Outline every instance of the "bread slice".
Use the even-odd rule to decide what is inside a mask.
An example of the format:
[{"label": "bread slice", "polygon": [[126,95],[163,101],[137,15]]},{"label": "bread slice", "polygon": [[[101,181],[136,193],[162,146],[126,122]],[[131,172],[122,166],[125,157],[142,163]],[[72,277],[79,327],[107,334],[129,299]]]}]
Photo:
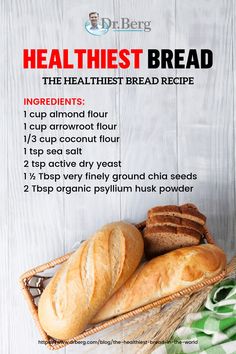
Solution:
[{"label": "bread slice", "polygon": [[156,215],[174,216],[194,221],[200,225],[204,225],[206,221],[206,217],[193,207],[195,205],[189,204],[185,204],[181,206],[170,205],[162,206],[158,206],[153,208],[148,211],[148,218],[150,218]]},{"label": "bread slice", "polygon": [[202,235],[204,234],[204,229],[202,225],[194,221],[187,219],[185,219],[178,217],[166,215],[155,215],[154,213],[154,215],[150,217],[147,221],[146,226],[148,228],[154,226],[164,226],[164,225],[168,226],[172,226],[176,227],[176,226],[188,228],[194,230],[198,232]]},{"label": "bread slice", "polygon": [[145,228],[144,233],[145,253],[148,259],[168,252],[182,247],[194,246],[199,244],[201,239],[201,235],[198,231],[188,228],[184,227],[164,226],[154,226]]}]

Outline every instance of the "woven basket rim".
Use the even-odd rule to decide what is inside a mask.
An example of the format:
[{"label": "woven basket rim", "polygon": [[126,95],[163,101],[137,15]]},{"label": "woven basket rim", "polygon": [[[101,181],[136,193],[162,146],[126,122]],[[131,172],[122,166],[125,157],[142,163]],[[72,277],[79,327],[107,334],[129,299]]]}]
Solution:
[{"label": "woven basket rim", "polygon": [[[57,350],[63,348],[69,344],[89,336],[117,323],[135,316],[151,309],[170,302],[176,299],[193,293],[217,282],[224,278],[226,274],[225,270],[215,276],[198,283],[194,285],[145,305],[133,310],[103,322],[85,330],[85,331],[68,341],[57,341],[50,338],[41,326],[38,315],[37,307],[34,302],[33,296],[27,286],[27,282],[35,275],[62,263],[68,259],[73,252],[70,252],[49,262],[42,264],[27,271],[20,276],[19,281],[20,287],[27,302],[31,313],[42,338],[46,343],[47,348],[51,350]],[[214,239],[206,226],[204,226],[204,237],[208,244],[215,244]],[[145,227],[146,221],[136,224],[136,228],[142,229]]]}]

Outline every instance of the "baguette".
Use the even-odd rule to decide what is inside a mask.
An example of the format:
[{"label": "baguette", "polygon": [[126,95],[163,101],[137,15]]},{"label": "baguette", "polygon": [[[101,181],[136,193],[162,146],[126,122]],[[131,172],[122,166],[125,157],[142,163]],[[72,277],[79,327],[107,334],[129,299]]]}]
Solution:
[{"label": "baguette", "polygon": [[38,308],[39,321],[46,333],[52,337],[63,340],[69,340],[83,331],[98,311],[115,291],[127,280],[136,269],[139,264],[143,254],[143,241],[142,236],[138,229],[134,226],[126,223],[119,222],[106,225],[91,238],[83,243],[79,249],[65,262],[52,279],[42,294],[39,301]]},{"label": "baguette", "polygon": [[174,293],[217,275],[226,268],[226,257],[223,251],[215,245],[208,244],[179,249],[155,258],[139,267],[127,282],[114,294],[97,314],[91,323],[97,323],[125,313],[152,302],[156,300]]}]

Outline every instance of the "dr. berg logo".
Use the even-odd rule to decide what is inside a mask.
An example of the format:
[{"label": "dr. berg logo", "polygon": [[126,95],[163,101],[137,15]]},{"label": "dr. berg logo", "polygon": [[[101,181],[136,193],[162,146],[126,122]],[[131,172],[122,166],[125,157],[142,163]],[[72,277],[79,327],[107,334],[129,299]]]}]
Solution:
[{"label": "dr. berg logo", "polygon": [[119,21],[112,20],[108,17],[100,18],[98,12],[89,12],[89,19],[85,23],[85,28],[87,32],[95,36],[101,36],[107,33],[110,29],[116,32],[151,32],[151,21],[139,21],[131,19],[126,17],[122,17]]}]

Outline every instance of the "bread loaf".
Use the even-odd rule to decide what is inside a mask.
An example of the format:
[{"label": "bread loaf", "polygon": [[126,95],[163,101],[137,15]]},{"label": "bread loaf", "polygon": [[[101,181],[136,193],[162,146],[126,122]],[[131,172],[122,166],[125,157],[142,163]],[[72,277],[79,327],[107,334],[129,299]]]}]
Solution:
[{"label": "bread loaf", "polygon": [[170,295],[183,289],[189,287],[214,276],[220,273],[226,267],[226,258],[224,252],[216,246],[211,244],[206,244],[179,249],[153,259],[142,266],[140,266],[127,282],[114,294],[97,314],[92,322],[97,323],[127,312],[166,296]]},{"label": "bread loaf", "polygon": [[139,264],[143,254],[143,241],[142,236],[136,227],[126,223],[119,222],[107,225],[100,230],[91,238],[83,243],[79,249],[66,261],[52,279],[44,291],[39,300],[38,309],[39,320],[44,330],[52,337],[64,340],[70,339],[82,332],[98,311],[115,291],[128,279],[135,270]]},{"label": "bread loaf", "polygon": [[203,214],[201,214],[196,206],[192,204],[185,204],[180,206],[173,205],[159,206],[153,208],[148,211],[148,217],[145,230],[144,229],[145,251],[146,257],[149,259],[165,253],[179,248],[192,246],[200,244],[200,242],[204,233],[204,229],[203,225],[205,224],[206,218]]}]

